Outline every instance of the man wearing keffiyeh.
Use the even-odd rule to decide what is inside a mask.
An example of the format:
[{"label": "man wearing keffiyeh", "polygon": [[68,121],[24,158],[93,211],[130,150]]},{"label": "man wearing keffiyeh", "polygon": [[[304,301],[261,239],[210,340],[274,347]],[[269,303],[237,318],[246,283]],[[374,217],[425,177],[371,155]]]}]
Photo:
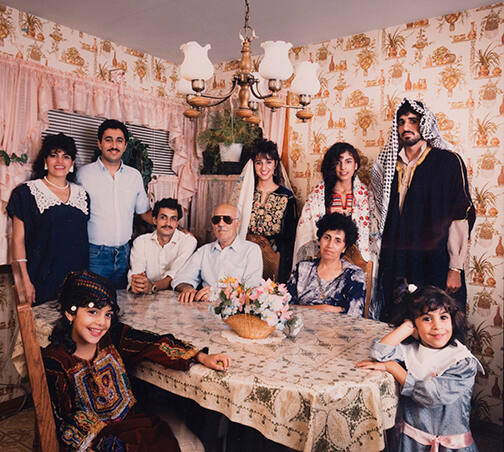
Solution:
[{"label": "man wearing keffiyeh", "polygon": [[371,187],[374,197],[374,228],[371,239],[371,249],[380,260],[376,282],[377,286],[371,309],[372,315],[388,321],[392,313],[392,299],[395,281],[401,277],[418,286],[431,284],[446,290],[465,307],[466,291],[463,269],[468,247],[468,238],[475,220],[475,211],[471,200],[465,166],[460,156],[451,150],[449,145],[441,138],[439,126],[433,113],[421,102],[405,98],[397,108],[389,140],[379,155],[371,171]]}]

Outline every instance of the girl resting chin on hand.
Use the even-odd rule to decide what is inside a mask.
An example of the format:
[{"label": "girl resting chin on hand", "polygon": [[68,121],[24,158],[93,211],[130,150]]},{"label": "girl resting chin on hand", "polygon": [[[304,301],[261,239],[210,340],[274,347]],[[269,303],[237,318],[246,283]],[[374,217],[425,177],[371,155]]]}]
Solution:
[{"label": "girl resting chin on hand", "polygon": [[394,320],[395,329],[380,340],[374,340],[371,349],[371,357],[377,361],[363,361],[356,364],[358,368],[378,370],[391,373],[401,386],[398,414],[396,418],[396,428],[399,434],[397,447],[392,450],[407,451],[419,451],[430,450],[424,446],[431,446],[436,452],[441,445],[443,451],[478,451],[472,437],[469,424],[470,402],[477,370],[483,371],[481,364],[462,343],[467,329],[464,313],[456,302],[444,291],[434,286],[419,288],[403,282],[394,295],[401,306],[396,311],[400,313]]}]

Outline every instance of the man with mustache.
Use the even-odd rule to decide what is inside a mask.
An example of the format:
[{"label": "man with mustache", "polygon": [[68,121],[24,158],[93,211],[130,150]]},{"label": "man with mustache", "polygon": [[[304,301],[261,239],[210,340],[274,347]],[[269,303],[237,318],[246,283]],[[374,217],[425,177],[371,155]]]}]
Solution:
[{"label": "man with mustache", "polygon": [[[218,283],[219,279],[231,276],[239,279],[248,287],[259,286],[263,270],[262,255],[260,247],[256,244],[242,239],[237,235],[240,223],[236,207],[228,204],[221,204],[214,209],[212,221],[216,241],[202,246],[191,257],[176,275],[172,282],[172,287],[179,292],[178,301],[183,303],[195,301],[209,301],[210,288]],[[200,284],[203,286],[199,291],[198,288]]]},{"label": "man with mustache", "polygon": [[156,202],[153,208],[152,215],[156,228],[154,232],[145,234],[136,238],[131,249],[130,262],[131,267],[128,273],[128,281],[132,292],[137,294],[144,293],[155,293],[160,290],[168,289],[173,278],[176,273],[193,253],[197,245],[197,241],[191,234],[187,234],[177,229],[183,214],[182,208],[174,198],[165,198]]},{"label": "man with mustache", "polygon": [[116,289],[126,288],[129,252],[129,240],[131,239],[134,214],[138,214],[146,221],[153,225],[150,207],[141,176],[138,170],[123,164],[121,158],[125,151],[129,136],[127,128],[122,122],[110,119],[103,121],[98,130],[98,147],[101,153],[98,159],[94,162],[84,166],[77,172],[77,180],[89,194],[91,203],[88,227],[90,258],[89,270],[102,276],[112,281]]},{"label": "man with mustache", "polygon": [[475,220],[475,212],[470,195],[466,169],[461,157],[442,139],[437,121],[433,113],[421,102],[404,98],[398,107],[388,143],[379,155],[371,172],[371,185],[375,203],[372,237],[372,250],[379,259],[378,284],[378,295],[373,298],[372,309],[374,316],[381,310],[380,319],[388,321],[393,313],[392,297],[397,278],[406,278],[409,283],[420,286],[431,284],[447,291],[464,307],[466,302],[466,290],[464,274],[464,264],[467,255],[469,235]]}]

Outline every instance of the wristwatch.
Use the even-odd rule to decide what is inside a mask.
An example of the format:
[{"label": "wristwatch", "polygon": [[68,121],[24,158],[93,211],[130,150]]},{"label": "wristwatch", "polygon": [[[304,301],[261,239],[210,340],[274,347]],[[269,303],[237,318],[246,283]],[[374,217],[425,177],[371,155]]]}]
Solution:
[{"label": "wristwatch", "polygon": [[155,283],[152,287],[151,291],[153,294],[157,293],[158,289]]}]

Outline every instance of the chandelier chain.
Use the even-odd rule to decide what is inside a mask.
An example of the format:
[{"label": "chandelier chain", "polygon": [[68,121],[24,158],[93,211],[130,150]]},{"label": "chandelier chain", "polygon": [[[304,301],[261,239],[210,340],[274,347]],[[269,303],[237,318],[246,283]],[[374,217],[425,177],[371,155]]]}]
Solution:
[{"label": "chandelier chain", "polygon": [[[245,6],[244,27],[243,26],[244,33],[244,37],[245,39],[250,41],[250,40],[255,38],[256,37],[253,29],[249,24],[250,12],[250,7],[249,0],[244,0],[245,2]],[[249,34],[250,32],[250,36],[249,38]]]}]

